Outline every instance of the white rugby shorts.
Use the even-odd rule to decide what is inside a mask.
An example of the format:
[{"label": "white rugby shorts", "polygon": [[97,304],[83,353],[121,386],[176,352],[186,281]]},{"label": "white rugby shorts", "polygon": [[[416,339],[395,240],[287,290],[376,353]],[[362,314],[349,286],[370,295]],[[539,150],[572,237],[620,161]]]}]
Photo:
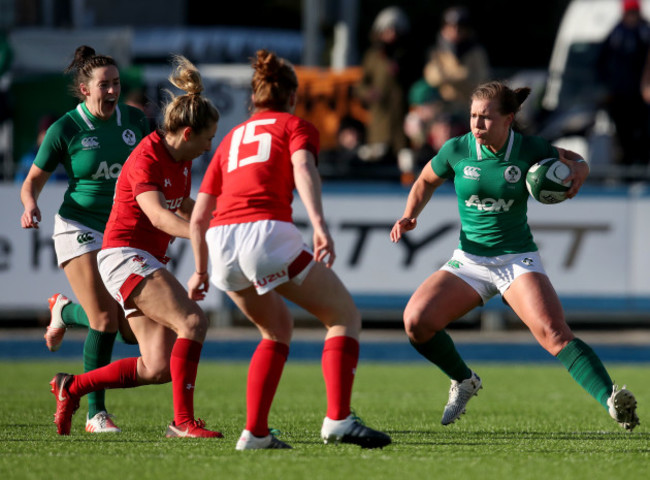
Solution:
[{"label": "white rugby shorts", "polygon": [[456,248],[451,259],[439,269],[449,272],[462,279],[472,287],[481,297],[484,304],[498,293],[503,294],[517,277],[525,273],[531,272],[546,273],[542,264],[539,252],[530,252],[518,254],[509,254],[491,257],[472,255]]},{"label": "white rugby shorts", "polygon": [[120,304],[124,310],[126,316],[137,311],[136,309],[128,309],[124,308],[124,302],[130,295],[135,287],[145,278],[157,270],[165,267],[158,259],[146,251],[129,247],[118,247],[99,250],[97,258],[99,272],[107,290]]},{"label": "white rugby shorts", "polygon": [[54,221],[54,231],[52,237],[54,243],[58,266],[60,267],[67,261],[87,253],[101,249],[103,241],[103,233],[85,226],[78,222],[66,219],[56,213]]},{"label": "white rugby shorts", "polygon": [[254,285],[259,296],[265,294],[278,286],[289,281],[301,284],[313,265],[313,251],[305,244],[300,232],[293,223],[270,220],[262,220],[253,222],[218,226],[208,229],[206,236],[211,263],[211,281],[219,289],[225,291],[239,291]]}]

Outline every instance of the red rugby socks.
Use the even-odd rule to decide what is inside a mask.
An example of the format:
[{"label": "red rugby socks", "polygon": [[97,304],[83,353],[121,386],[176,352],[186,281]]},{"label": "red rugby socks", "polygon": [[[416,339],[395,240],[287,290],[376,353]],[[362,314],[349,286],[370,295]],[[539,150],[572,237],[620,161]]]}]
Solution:
[{"label": "red rugby socks", "polygon": [[202,344],[192,340],[184,338],[178,338],[174,344],[171,354],[170,366],[171,374],[174,411],[174,421],[177,426],[194,419],[194,390]]},{"label": "red rugby socks", "polygon": [[105,366],[80,375],[74,375],[73,379],[68,388],[70,394],[77,396],[82,396],[98,390],[120,388],[131,388],[138,385],[137,378],[137,356],[125,359],[117,360]]},{"label": "red rugby socks", "polygon": [[263,437],[269,435],[268,422],[268,416],[289,352],[289,347],[285,344],[271,340],[263,339],[258,345],[251,359],[247,382],[247,414],[246,427],[254,436]]},{"label": "red rugby socks", "polygon": [[327,417],[333,420],[345,419],[351,412],[350,406],[352,390],[359,354],[359,343],[356,339],[345,336],[339,336],[326,339],[322,356],[322,368],[325,381],[327,396]]}]

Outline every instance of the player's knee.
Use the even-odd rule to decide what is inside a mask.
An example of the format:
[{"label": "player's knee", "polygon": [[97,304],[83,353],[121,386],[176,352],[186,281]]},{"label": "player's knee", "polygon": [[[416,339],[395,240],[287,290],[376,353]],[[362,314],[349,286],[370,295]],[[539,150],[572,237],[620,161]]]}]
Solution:
[{"label": "player's knee", "polygon": [[435,333],[435,329],[433,326],[433,322],[428,322],[423,315],[421,311],[410,309],[406,309],[403,316],[403,319],[405,331],[410,340],[416,343],[423,343],[432,337]]},{"label": "player's knee", "polygon": [[162,384],[171,382],[171,372],[169,368],[161,369],[155,372],[151,379],[153,384]]},{"label": "player's knee", "polygon": [[92,329],[102,332],[115,332],[118,323],[116,318],[108,312],[100,312],[91,318],[89,318],[89,322]]},{"label": "player's knee", "polygon": [[354,306],[352,306],[344,311],[336,313],[329,322],[323,322],[330,327],[342,327],[348,336],[358,336],[361,329],[362,319],[360,311]]},{"label": "player's knee", "polygon": [[574,337],[570,330],[558,329],[549,328],[544,329],[538,339],[541,346],[551,354],[551,355],[556,356]]},{"label": "player's knee", "polygon": [[350,309],[350,310],[345,316],[346,322],[347,322],[346,326],[350,328],[357,329],[361,328],[362,319],[361,314],[357,307],[355,306]]},{"label": "player's knee", "polygon": [[330,305],[313,312],[325,326],[330,327],[338,326],[353,329],[360,329],[362,319],[360,311],[352,301],[346,304]]},{"label": "player's knee", "polygon": [[160,362],[160,363],[145,365],[144,371],[140,373],[141,380],[149,384],[160,384],[169,383],[171,380],[171,372],[169,363]]},{"label": "player's knee", "polygon": [[362,319],[360,311],[355,307],[344,317],[346,320],[345,328],[346,332],[346,335],[354,338],[358,338],[360,334],[362,326]]},{"label": "player's knee", "polygon": [[180,327],[178,332],[179,336],[202,341],[206,336],[208,325],[208,320],[204,313],[196,311],[185,316]]}]

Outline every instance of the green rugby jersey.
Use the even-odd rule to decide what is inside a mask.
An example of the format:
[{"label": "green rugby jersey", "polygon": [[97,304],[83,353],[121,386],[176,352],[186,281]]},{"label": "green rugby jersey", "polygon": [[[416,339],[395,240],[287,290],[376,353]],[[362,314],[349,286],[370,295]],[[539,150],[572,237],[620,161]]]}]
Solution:
[{"label": "green rugby jersey", "polygon": [[483,256],[493,256],[537,250],[527,220],[527,203],[529,195],[525,183],[526,174],[530,166],[542,159],[559,156],[556,149],[543,138],[527,136],[511,131],[507,141],[500,151],[494,153],[484,146],[478,145],[472,133],[450,139],[431,161],[431,167],[438,176],[453,179],[457,196],[461,227],[459,248],[468,253]]},{"label": "green rugby jersey", "polygon": [[47,172],[53,172],[59,163],[63,164],[68,176],[68,187],[58,213],[64,218],[76,221],[92,229],[103,232],[111,210],[116,180],[126,159],[141,139],[149,133],[148,119],[140,109],[122,104],[118,105],[114,114],[107,120],[101,120],[90,113],[84,103],[80,103],[75,109],[66,113],[49,128],[33,163]]}]

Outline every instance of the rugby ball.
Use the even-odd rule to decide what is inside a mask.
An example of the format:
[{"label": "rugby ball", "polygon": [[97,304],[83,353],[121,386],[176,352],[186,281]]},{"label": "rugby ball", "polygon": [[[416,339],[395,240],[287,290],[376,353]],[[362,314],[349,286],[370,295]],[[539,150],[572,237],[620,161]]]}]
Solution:
[{"label": "rugby ball", "polygon": [[570,168],[565,164],[556,158],[547,158],[532,165],[528,171],[526,177],[526,186],[531,196],[536,200],[543,204],[557,204],[567,199],[566,194],[572,183],[562,183],[570,173]]}]

